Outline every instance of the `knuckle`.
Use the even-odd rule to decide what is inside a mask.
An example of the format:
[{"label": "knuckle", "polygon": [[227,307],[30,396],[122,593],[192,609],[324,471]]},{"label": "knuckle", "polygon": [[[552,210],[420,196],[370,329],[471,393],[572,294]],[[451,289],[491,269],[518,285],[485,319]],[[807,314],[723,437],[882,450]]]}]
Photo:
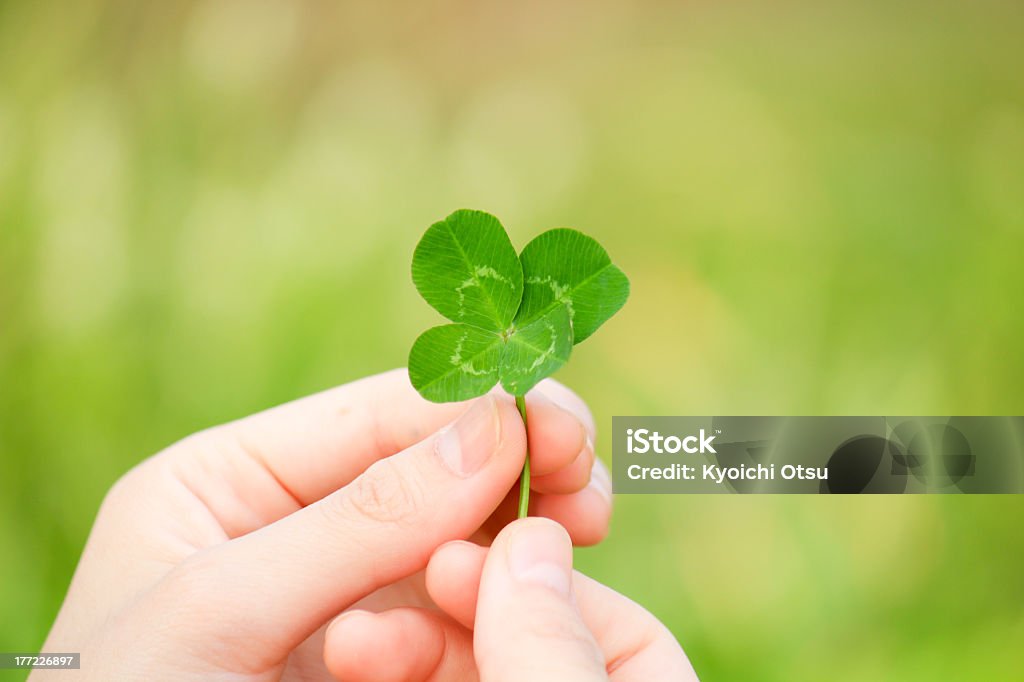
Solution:
[{"label": "knuckle", "polygon": [[410,523],[418,516],[425,505],[425,495],[422,487],[409,473],[389,459],[384,459],[375,463],[346,488],[338,498],[342,514],[347,520],[353,517],[379,523]]},{"label": "knuckle", "polygon": [[138,509],[140,502],[154,486],[154,479],[152,463],[153,459],[151,458],[142,462],[121,475],[107,491],[103,498],[98,514],[98,520],[106,520],[122,518],[133,513]]},{"label": "knuckle", "polygon": [[139,475],[137,467],[122,474],[118,479],[117,479],[104,496],[102,503],[101,510],[105,510],[114,509],[122,507],[134,496],[134,492],[139,488]]},{"label": "knuckle", "polygon": [[214,427],[190,435],[159,452],[146,458],[121,475],[108,490],[102,502],[102,510],[126,511],[138,506],[140,498],[162,491],[168,482],[178,478],[184,463],[209,455],[223,445],[222,427]]}]

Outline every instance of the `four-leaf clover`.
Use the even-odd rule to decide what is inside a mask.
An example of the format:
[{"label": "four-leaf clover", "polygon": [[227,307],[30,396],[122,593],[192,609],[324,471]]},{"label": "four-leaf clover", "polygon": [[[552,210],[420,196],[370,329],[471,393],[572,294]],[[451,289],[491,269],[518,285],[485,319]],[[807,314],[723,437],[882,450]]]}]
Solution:
[{"label": "four-leaf clover", "polygon": [[529,243],[518,257],[500,221],[483,211],[459,210],[431,226],[418,244],[413,257],[412,278],[423,299],[453,323],[429,329],[416,340],[409,355],[409,376],[415,388],[427,399],[436,402],[462,401],[484,394],[499,382],[512,395],[521,396],[568,361],[573,345],[584,340],[624,305],[629,293],[629,281],[596,240],[572,229],[555,229],[543,233]]}]

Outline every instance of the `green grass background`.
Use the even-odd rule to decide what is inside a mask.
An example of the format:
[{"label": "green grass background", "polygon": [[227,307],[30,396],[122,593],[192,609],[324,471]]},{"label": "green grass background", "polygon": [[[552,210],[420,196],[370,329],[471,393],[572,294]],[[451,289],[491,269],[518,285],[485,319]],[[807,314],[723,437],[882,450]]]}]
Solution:
[{"label": "green grass background", "polygon": [[[588,399],[605,433],[613,414],[1020,414],[1024,409],[1024,266],[1024,8],[1015,2],[546,2],[342,3],[282,0],[6,2],[0,6],[0,651],[36,651],[60,602],[103,492],[130,465],[192,431],[402,363],[415,334],[438,319],[412,288],[408,268],[414,243],[428,224],[458,207],[483,207],[503,219],[518,247],[545,227],[576,226],[604,242],[634,282],[631,301],[557,376]],[[580,567],[646,605],[673,629],[706,680],[1012,680],[1024,671],[1024,501],[1019,497],[846,498],[633,496],[619,498],[611,536],[602,547],[578,551]]]}]

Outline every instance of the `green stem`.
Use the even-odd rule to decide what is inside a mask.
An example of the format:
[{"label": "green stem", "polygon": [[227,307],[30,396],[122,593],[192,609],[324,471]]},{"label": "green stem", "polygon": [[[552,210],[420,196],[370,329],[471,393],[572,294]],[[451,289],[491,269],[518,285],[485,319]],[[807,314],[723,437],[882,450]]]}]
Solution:
[{"label": "green stem", "polygon": [[[526,455],[520,481],[520,491],[518,511],[518,518],[524,518],[528,516],[528,512],[530,491],[530,467],[529,444],[527,439]],[[527,416],[525,400],[524,396],[518,395],[515,398],[516,405],[521,415],[525,431],[527,426]]]}]

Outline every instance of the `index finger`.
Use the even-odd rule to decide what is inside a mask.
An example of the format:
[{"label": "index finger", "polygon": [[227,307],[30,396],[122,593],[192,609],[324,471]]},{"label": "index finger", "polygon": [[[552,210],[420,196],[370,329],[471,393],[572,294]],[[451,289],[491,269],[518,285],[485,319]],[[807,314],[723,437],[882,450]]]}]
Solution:
[{"label": "index finger", "polygon": [[[467,411],[469,403],[432,403],[420,397],[410,383],[405,368],[372,376],[264,411],[218,428],[238,444],[240,449],[266,470],[300,505],[307,505],[348,484],[374,462],[410,447]],[[571,464],[584,446],[588,434],[593,434],[593,420],[583,401],[565,387],[549,379],[527,397],[530,418],[528,434],[533,465],[538,472],[551,473]]]}]

